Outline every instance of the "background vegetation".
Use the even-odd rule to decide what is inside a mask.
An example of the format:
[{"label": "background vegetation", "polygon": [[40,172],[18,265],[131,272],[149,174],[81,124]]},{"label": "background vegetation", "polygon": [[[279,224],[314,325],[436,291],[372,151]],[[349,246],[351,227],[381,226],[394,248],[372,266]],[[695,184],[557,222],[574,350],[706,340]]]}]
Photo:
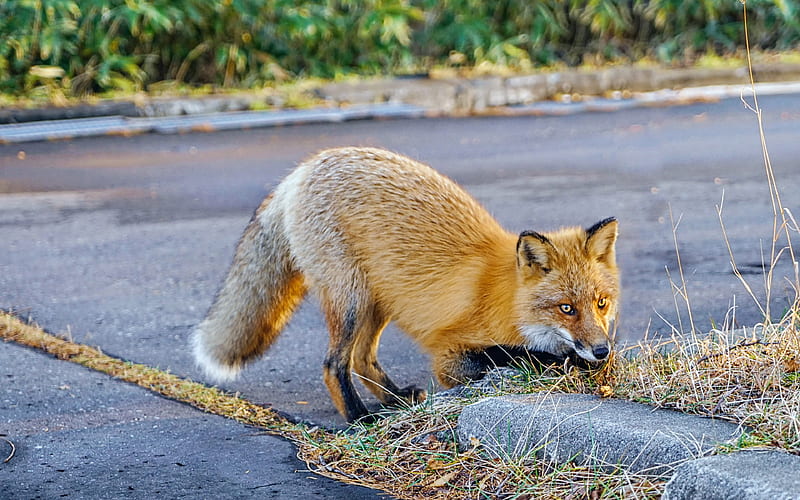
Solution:
[{"label": "background vegetation", "polygon": [[[45,82],[56,83],[73,95],[110,90],[140,90],[162,81],[244,88],[299,77],[334,77],[344,74],[396,74],[418,72],[442,65],[468,66],[489,62],[523,70],[542,65],[575,65],[587,62],[630,61],[645,57],[669,64],[685,64],[703,53],[728,54],[743,48],[742,7],[739,0],[497,0],[258,0],[3,0],[0,4],[0,92],[19,93]],[[781,50],[796,47],[800,38],[800,0],[751,0],[747,2],[752,48]]]}]

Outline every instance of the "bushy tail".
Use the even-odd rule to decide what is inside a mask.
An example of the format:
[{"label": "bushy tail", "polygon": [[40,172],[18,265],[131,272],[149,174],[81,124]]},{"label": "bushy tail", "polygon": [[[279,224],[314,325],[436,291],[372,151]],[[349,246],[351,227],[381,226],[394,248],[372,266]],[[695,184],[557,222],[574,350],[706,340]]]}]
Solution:
[{"label": "bushy tail", "polygon": [[272,344],[305,294],[306,288],[302,274],[294,268],[278,204],[268,198],[259,208],[247,227],[238,244],[231,268],[206,317],[194,332],[192,341],[195,360],[212,379],[223,380],[234,378],[246,362],[259,356]]}]

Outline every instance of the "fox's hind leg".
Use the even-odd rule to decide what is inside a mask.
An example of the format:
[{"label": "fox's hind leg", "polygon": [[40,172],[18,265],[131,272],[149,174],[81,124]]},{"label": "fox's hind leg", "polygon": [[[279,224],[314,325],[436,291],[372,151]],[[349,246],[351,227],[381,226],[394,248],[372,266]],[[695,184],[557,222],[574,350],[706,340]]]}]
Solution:
[{"label": "fox's hind leg", "polygon": [[361,381],[383,404],[390,405],[406,404],[411,405],[424,401],[428,392],[413,385],[400,389],[390,378],[378,361],[377,354],[380,338],[389,320],[382,315],[377,307],[373,306],[370,314],[366,316],[365,324],[358,330],[352,359],[355,372]]},{"label": "fox's hind leg", "polygon": [[336,295],[322,289],[320,294],[322,307],[330,333],[329,345],[323,368],[323,377],[334,404],[339,412],[347,421],[351,422],[363,417],[369,413],[363,402],[360,398],[352,382],[352,359],[358,330],[368,323],[363,306],[364,302],[357,300],[355,293],[347,300],[337,300]]}]

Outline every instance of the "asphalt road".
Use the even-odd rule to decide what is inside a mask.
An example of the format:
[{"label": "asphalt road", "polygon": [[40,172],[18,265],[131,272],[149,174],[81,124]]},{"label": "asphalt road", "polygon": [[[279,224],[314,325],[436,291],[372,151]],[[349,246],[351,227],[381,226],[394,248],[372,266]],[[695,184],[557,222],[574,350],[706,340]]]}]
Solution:
[{"label": "asphalt road", "polygon": [[[549,117],[533,116],[372,121],[168,136],[113,137],[0,147],[0,306],[81,342],[100,346],[104,352],[202,380],[187,349],[188,334],[204,315],[229,264],[236,241],[255,207],[294,165],[320,148],[342,145],[384,146],[428,163],[463,184],[510,230],[549,230],[564,225],[589,225],[612,214],[620,220],[618,251],[624,293],[619,337],[624,340],[671,333],[672,327],[688,330],[685,300],[675,299],[667,273],[679,281],[669,208],[676,221],[682,263],[695,324],[702,331],[727,321],[749,326],[762,319],[755,304],[732,273],[715,208],[724,197],[724,218],[734,255],[761,301],[763,295],[762,256],[769,253],[773,219],[755,117],[737,98],[714,103]],[[303,305],[275,346],[236,381],[223,386],[255,401],[322,424],[341,425],[321,380],[321,365],[328,337],[313,297]],[[769,149],[786,206],[799,214],[797,193],[800,188],[800,96],[774,96],[761,98]],[[379,354],[386,369],[399,384],[431,385],[427,358],[401,333],[390,327]],[[780,314],[792,289],[781,276],[792,272],[789,265],[780,265],[773,286],[773,310]]]}]

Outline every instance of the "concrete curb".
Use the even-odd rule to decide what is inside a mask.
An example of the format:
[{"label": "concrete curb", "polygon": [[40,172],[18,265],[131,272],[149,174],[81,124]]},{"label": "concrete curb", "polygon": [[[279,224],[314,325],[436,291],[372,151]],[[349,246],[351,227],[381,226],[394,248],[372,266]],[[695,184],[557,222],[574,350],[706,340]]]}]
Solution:
[{"label": "concrete curb", "polygon": [[[354,83],[347,82],[327,84],[317,89],[317,95],[335,105],[376,103],[380,102],[412,104],[441,114],[481,114],[498,107],[523,106],[550,100],[581,100],[588,96],[616,96],[616,100],[637,95],[666,90],[668,95],[650,95],[648,99],[675,98],[669,91],[686,88],[737,85],[736,96],[749,80],[747,67],[717,69],[701,68],[675,69],[627,67],[621,66],[589,71],[580,70],[502,77],[489,77],[468,79],[450,78],[430,79],[426,78],[398,80],[379,79]],[[762,64],[753,67],[754,80],[758,82],[791,82],[800,80],[800,65]]]},{"label": "concrete curb", "polygon": [[520,458],[533,453],[555,463],[575,462],[606,467],[622,466],[632,472],[669,477],[677,464],[707,454],[718,445],[735,441],[743,432],[737,425],[719,420],[704,419],[668,410],[655,410],[651,407],[623,400],[606,399],[584,394],[532,394],[488,398],[465,407],[458,421],[458,434],[461,444],[467,444],[476,437],[490,456]]},{"label": "concrete curb", "polygon": [[745,431],[735,424],[667,410],[659,410],[643,404],[579,394],[537,394],[488,397],[464,408],[458,420],[457,432],[460,446],[471,447],[478,443],[490,457],[507,459],[520,458],[532,455],[544,458],[556,464],[563,464],[571,461],[607,468],[621,467],[631,472],[669,479],[664,498],[675,499],[744,498],[751,499],[800,498],[800,458],[780,451],[741,452],[705,457],[720,445],[734,443]]},{"label": "concrete curb", "polygon": [[133,135],[145,133],[172,134],[205,131],[233,130],[291,125],[307,123],[333,123],[364,119],[415,118],[423,115],[425,111],[418,107],[400,104],[357,106],[340,109],[325,109],[237,112],[180,116],[169,116],[150,118],[133,118],[121,116],[110,116],[64,120],[49,120],[7,125],[0,125],[0,143],[20,143],[51,140],[57,140],[106,135]]},{"label": "concrete curb", "polygon": [[[462,78],[414,78],[382,79],[324,84],[314,90],[317,97],[327,103],[326,107],[308,110],[282,109],[282,99],[259,92],[192,98],[142,98],[135,101],[110,102],[61,108],[23,109],[0,109],[0,143],[17,143],[105,135],[131,135],[143,133],[177,133],[250,128],[380,118],[410,118],[422,116],[489,114],[515,114],[556,115],[594,111],[609,111],[642,106],[683,104],[747,94],[747,68],[717,69],[677,69],[614,67],[595,71],[577,70],[506,77]],[[772,64],[754,66],[754,76],[759,81],[773,82],[759,85],[759,94],[800,93],[800,65]],[[266,105],[275,109],[268,111],[249,111]]]},{"label": "concrete curb", "polygon": [[779,500],[800,499],[800,457],[779,451],[771,450],[760,450],[756,451],[744,451],[732,454],[712,456],[690,461],[679,466],[665,488],[663,500],[723,500],[733,498],[745,500],[759,500],[764,499]]}]

